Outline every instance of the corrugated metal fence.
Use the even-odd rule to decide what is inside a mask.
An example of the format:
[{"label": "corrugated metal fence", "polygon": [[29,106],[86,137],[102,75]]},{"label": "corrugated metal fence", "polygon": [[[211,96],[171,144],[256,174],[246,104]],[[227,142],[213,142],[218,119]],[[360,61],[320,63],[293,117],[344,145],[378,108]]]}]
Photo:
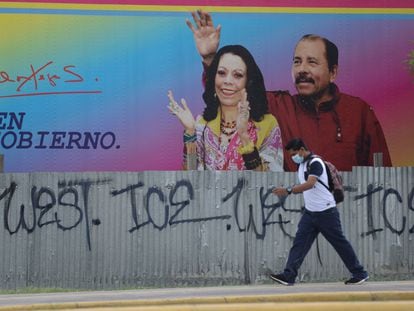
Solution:
[{"label": "corrugated metal fence", "polygon": [[[2,290],[29,287],[45,287],[103,289],[145,286],[165,286],[261,283],[268,280],[268,272],[282,270],[304,205],[302,195],[291,195],[284,201],[269,193],[274,186],[294,184],[296,179],[296,173],[222,172],[186,172],[182,171],[160,172],[67,173],[25,173],[0,175],[0,200],[2,224],[0,231],[0,282]],[[414,276],[414,183],[413,168],[356,167],[352,172],[343,173],[346,190],[345,202],[339,206],[344,231],[373,279],[402,279]],[[303,281],[337,281],[348,277],[348,273],[332,247],[320,236],[308,255],[300,271],[299,279]]]}]

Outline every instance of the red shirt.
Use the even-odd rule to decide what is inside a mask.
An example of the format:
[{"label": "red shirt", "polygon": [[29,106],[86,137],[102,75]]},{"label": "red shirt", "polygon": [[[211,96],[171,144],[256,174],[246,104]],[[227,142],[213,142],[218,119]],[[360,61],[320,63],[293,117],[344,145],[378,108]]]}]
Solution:
[{"label": "red shirt", "polygon": [[[292,96],[286,91],[279,91],[267,92],[268,103],[270,112],[277,118],[281,131],[283,145],[294,138],[302,138],[308,149],[334,164],[339,171],[351,171],[353,166],[373,166],[373,153],[383,153],[383,166],[392,166],[390,156],[381,126],[371,106],[359,98],[342,93],[333,84],[334,94],[334,100],[320,104],[318,112],[313,104],[308,105],[296,95]],[[284,154],[284,171],[297,171],[297,165],[290,159],[289,155],[285,149]]]}]

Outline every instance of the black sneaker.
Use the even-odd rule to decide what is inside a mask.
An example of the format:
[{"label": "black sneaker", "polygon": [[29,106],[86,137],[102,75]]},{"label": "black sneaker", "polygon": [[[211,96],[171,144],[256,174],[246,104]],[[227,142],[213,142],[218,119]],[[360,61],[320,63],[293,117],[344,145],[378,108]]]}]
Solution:
[{"label": "black sneaker", "polygon": [[269,276],[272,280],[277,282],[286,286],[291,286],[295,283],[292,282],[289,282],[284,275],[285,274],[270,274]]},{"label": "black sneaker", "polygon": [[353,277],[349,279],[344,282],[346,286],[347,285],[358,285],[363,283],[370,278],[368,276],[364,278],[357,278]]}]

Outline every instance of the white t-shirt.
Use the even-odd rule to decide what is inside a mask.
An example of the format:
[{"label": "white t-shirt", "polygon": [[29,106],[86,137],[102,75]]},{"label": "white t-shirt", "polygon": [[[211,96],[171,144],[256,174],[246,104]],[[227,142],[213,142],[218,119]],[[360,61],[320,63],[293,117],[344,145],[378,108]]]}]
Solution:
[{"label": "white t-shirt", "polygon": [[[305,208],[310,211],[322,211],[336,206],[334,198],[331,192],[327,189],[320,182],[316,182],[313,188],[310,189],[303,192],[304,200],[305,204]],[[328,176],[326,170],[327,169],[322,159],[318,158],[312,158],[309,167],[309,172],[307,172],[308,161],[305,161],[299,165],[298,172],[298,179],[300,183],[304,183],[306,181],[305,177],[305,173],[309,173],[309,177],[311,175],[315,176],[326,185],[329,186],[328,180]]]}]

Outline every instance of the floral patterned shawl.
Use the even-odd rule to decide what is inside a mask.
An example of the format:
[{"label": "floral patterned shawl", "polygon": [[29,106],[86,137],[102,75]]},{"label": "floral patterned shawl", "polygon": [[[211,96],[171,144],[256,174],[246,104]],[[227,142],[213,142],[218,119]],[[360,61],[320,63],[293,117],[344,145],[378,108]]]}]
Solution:
[{"label": "floral patterned shawl", "polygon": [[[211,170],[246,170],[242,156],[238,151],[238,147],[241,143],[237,133],[233,136],[224,152],[220,147],[220,121],[221,117],[219,113],[215,120],[206,122],[201,116],[197,117],[196,124],[198,169],[202,170],[206,169]],[[275,118],[270,114],[266,114],[261,122],[248,121],[248,131],[250,138],[254,143],[258,150],[263,162],[270,171],[283,171],[283,146],[282,146],[280,129]]]}]

